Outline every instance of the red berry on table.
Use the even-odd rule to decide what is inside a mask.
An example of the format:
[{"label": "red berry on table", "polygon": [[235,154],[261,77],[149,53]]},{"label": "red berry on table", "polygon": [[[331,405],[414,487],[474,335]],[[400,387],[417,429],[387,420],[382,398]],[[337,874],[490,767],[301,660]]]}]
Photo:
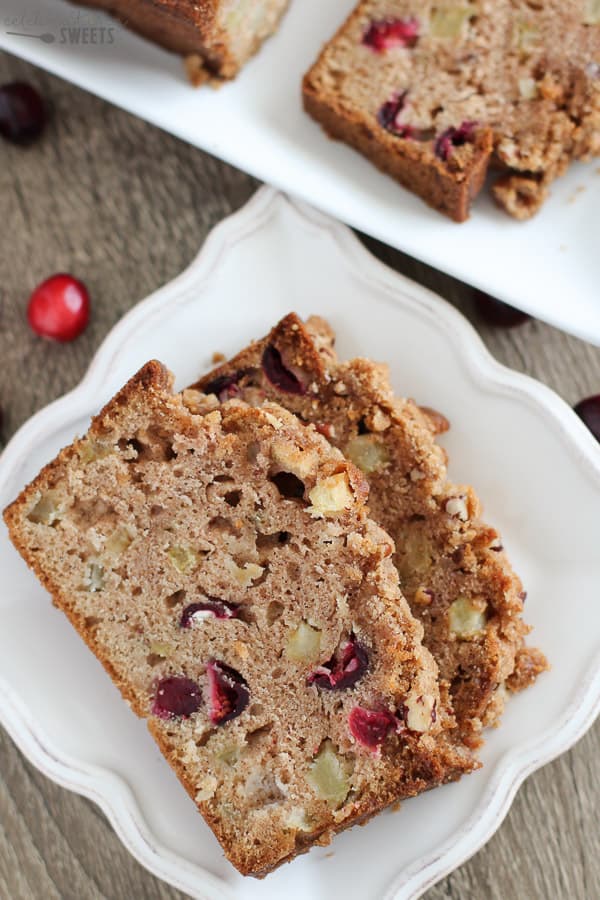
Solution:
[{"label": "red berry on table", "polygon": [[31,295],[27,311],[28,322],[36,334],[62,342],[70,341],[80,335],[88,323],[90,311],[89,294],[84,284],[68,274],[60,273],[50,277],[36,288]]},{"label": "red berry on table", "polygon": [[598,394],[584,399],[575,405],[574,410],[591,432],[596,439],[600,442],[600,394]]},{"label": "red berry on table", "polygon": [[530,319],[530,315],[490,296],[490,295],[478,290],[474,292],[475,306],[480,317],[490,324],[499,327],[511,328],[524,323]]},{"label": "red berry on table", "polygon": [[26,144],[32,142],[43,132],[46,122],[46,111],[43,100],[35,88],[23,82],[13,82],[0,86],[0,135],[11,142],[19,144]]}]

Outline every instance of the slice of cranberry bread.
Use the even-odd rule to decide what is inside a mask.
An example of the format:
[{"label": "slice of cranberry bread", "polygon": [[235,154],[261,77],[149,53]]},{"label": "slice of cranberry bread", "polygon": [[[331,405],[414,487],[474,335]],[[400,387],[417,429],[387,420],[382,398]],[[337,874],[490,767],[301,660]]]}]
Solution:
[{"label": "slice of cranberry bread", "polygon": [[262,340],[256,342],[229,362],[202,378],[195,388],[223,399],[237,397],[258,406],[266,400],[276,400],[320,431],[365,473],[370,485],[369,514],[388,531],[396,545],[394,560],[400,575],[401,588],[425,630],[424,642],[435,658],[450,691],[461,739],[473,747],[479,745],[482,727],[498,722],[507,692],[526,687],[547,664],[541,653],[524,645],[524,635],[530,630],[522,618],[524,593],[495,530],[479,521],[479,502],[471,487],[453,484],[447,477],[445,453],[434,437],[449,426],[441,414],[419,408],[413,401],[394,397],[385,367],[362,358],[339,363],[333,349],[333,334],[324,320],[312,317],[305,326],[295,314],[289,314]]},{"label": "slice of cranberry bread", "polygon": [[186,63],[191,80],[197,84],[211,77],[222,79],[232,79],[244,64],[259,48],[264,40],[274,32],[290,0],[178,0],[73,0],[79,4],[105,10],[114,15],[130,28],[166,48],[187,57]]},{"label": "slice of cranberry bread", "polygon": [[600,9],[597,0],[569,0],[546,2],[475,0],[442,0],[433,4],[422,0],[362,0],[304,78],[304,107],[332,137],[345,141],[437,209],[460,223],[468,217],[470,202],[481,188],[490,162],[502,172],[492,189],[496,200],[509,214],[524,220],[537,211],[547,195],[549,183],[564,172],[571,160],[600,155]]},{"label": "slice of cranberry bread", "polygon": [[185,405],[196,395],[172,395],[172,376],[157,362],[147,364],[93,421],[88,434],[62,451],[4,513],[13,542],[101,662],[138,715],[146,717],[151,732],[235,866],[243,873],[262,874],[316,842],[325,844],[334,832],[367,818],[386,805],[459,776],[477,764],[449,739],[453,723],[445,696],[439,692],[436,664],[421,643],[422,629],[399,592],[389,536],[366,516],[367,487],[363,475],[317,432],[274,403],[257,409],[233,402],[202,416]]}]

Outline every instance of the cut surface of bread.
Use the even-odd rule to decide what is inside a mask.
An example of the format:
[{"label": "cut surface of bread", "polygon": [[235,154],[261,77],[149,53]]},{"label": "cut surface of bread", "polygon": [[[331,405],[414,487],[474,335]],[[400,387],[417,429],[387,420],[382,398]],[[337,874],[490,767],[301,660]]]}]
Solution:
[{"label": "cut surface of bread", "polygon": [[453,739],[454,724],[445,690],[440,691],[435,663],[421,642],[422,630],[399,591],[389,535],[368,518],[365,506],[368,490],[363,474],[314,430],[275,403],[256,409],[234,400],[212,411],[197,412],[197,392],[172,393],[172,376],[158,362],[151,362],[95,417],[88,433],[58,454],[4,513],[14,544],[104,666],[136,713],[146,719],[151,732],[233,863],[242,873],[260,875],[391,803],[460,776],[478,765]]},{"label": "cut surface of bread", "polygon": [[304,106],[332,137],[345,141],[432,206],[458,222],[467,219],[471,200],[481,189],[489,164],[501,170],[492,189],[497,203],[516,219],[527,219],[537,211],[548,194],[548,186],[575,159],[588,159],[600,153],[600,8],[596,0],[552,0],[548,2],[481,0],[362,0],[326,47],[304,79]]},{"label": "cut surface of bread", "polygon": [[324,320],[313,316],[305,325],[295,314],[289,314],[265,337],[204,377],[193,388],[222,401],[233,396],[255,405],[275,400],[316,428],[362,470],[370,485],[369,513],[390,535],[395,543],[394,561],[399,573],[401,589],[425,630],[424,641],[438,663],[441,677],[448,683],[460,738],[474,748],[481,742],[482,727],[498,723],[507,693],[529,685],[547,665],[542,653],[523,644],[529,629],[522,617],[525,592],[511,565],[497,531],[480,521],[480,504],[471,486],[454,484],[448,477],[445,452],[436,442],[435,435],[447,429],[449,423],[436,411],[421,409],[411,400],[395,397],[385,367],[363,358],[341,363],[335,355],[333,333]]},{"label": "cut surface of bread", "polygon": [[187,67],[192,81],[197,84],[212,77],[223,79],[233,78],[244,64],[259,48],[264,40],[275,31],[290,0],[166,0],[73,0],[78,4],[105,10],[115,16],[126,26],[166,48],[187,57]]}]

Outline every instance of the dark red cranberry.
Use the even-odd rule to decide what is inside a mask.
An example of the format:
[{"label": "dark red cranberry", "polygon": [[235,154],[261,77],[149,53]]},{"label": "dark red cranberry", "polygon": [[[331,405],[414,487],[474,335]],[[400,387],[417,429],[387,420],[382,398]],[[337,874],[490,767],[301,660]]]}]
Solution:
[{"label": "dark red cranberry", "polygon": [[416,45],[419,35],[419,21],[414,17],[406,17],[401,19],[385,19],[372,21],[363,36],[362,43],[379,53],[393,48],[406,47],[411,48]]},{"label": "dark red cranberry", "polygon": [[349,717],[349,725],[350,731],[357,741],[370,749],[375,750],[381,745],[391,730],[396,730],[399,724],[397,718],[387,710],[375,711],[356,706],[351,711]]},{"label": "dark red cranberry", "polygon": [[32,86],[22,82],[12,82],[0,87],[0,135],[11,142],[19,144],[27,144],[32,142],[43,132],[46,122],[46,112],[41,96]]},{"label": "dark red cranberry", "polygon": [[381,106],[378,112],[377,117],[379,123],[384,129],[398,135],[398,129],[402,127],[397,122],[397,118],[399,114],[404,108],[406,104],[407,91],[404,91],[386,102]]},{"label": "dark red cranberry", "polygon": [[475,307],[480,317],[490,324],[499,327],[511,328],[522,324],[531,318],[528,314],[492,297],[484,292],[476,290],[474,294]]},{"label": "dark red cranberry", "polygon": [[235,670],[222,662],[213,660],[207,664],[207,672],[209,685],[210,707],[209,717],[212,723],[216,725],[222,725],[239,716],[249,703],[249,690],[247,684],[241,675]]},{"label": "dark red cranberry", "polygon": [[88,323],[90,312],[89,294],[84,284],[68,274],[59,273],[42,282],[32,293],[28,303],[27,316],[29,324],[33,331],[39,335],[63,342],[71,341],[83,331]]},{"label": "dark red cranberry", "polygon": [[397,137],[420,141],[432,140],[436,132],[432,129],[419,128],[413,125],[399,122],[400,114],[406,105],[407,90],[382,105],[378,112],[377,117],[379,124],[386,130]]},{"label": "dark red cranberry", "polygon": [[245,371],[239,371],[229,375],[223,375],[217,377],[204,386],[203,390],[205,394],[215,394],[221,403],[229,399],[236,397],[240,394],[239,382],[246,373]]},{"label": "dark red cranberry", "polygon": [[199,709],[202,701],[200,686],[192,680],[183,676],[170,676],[160,680],[157,685],[152,710],[153,714],[164,719],[187,718]]},{"label": "dark red cranberry", "polygon": [[586,425],[597,440],[600,441],[600,394],[584,399],[574,406],[574,410]]},{"label": "dark red cranberry", "polygon": [[194,620],[209,617],[220,619],[225,619],[238,618],[239,612],[237,606],[218,599],[210,598],[209,599],[188,605],[183,611],[180,622],[181,628],[191,628],[194,624]]},{"label": "dark red cranberry", "polygon": [[317,668],[314,672],[310,674],[307,680],[309,684],[316,684],[318,688],[326,690],[340,690],[353,687],[366,672],[368,665],[368,655],[366,649],[352,636],[327,663]]},{"label": "dark red cranberry", "polygon": [[471,121],[465,121],[457,128],[453,126],[446,129],[437,139],[434,148],[436,155],[445,162],[448,159],[454,148],[474,141],[477,122]]},{"label": "dark red cranberry", "polygon": [[296,375],[296,374],[284,365],[280,352],[273,345],[268,344],[263,352],[262,361],[262,367],[266,377],[273,386],[284,392],[294,394],[304,394],[306,390],[305,386]]}]

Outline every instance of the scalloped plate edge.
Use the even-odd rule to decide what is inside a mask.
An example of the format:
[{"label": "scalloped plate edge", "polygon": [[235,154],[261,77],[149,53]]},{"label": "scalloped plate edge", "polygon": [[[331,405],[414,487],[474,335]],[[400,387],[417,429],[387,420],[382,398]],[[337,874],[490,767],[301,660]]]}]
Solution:
[{"label": "scalloped plate edge", "polygon": [[[134,334],[139,322],[160,316],[168,303],[172,311],[174,301],[189,302],[188,288],[193,284],[197,292],[207,282],[229,248],[255,232],[284,206],[303,226],[327,231],[339,249],[344,262],[358,278],[383,288],[393,303],[399,287],[413,308],[439,329],[449,330],[460,345],[462,364],[490,390],[502,390],[545,415],[548,425],[558,430],[575,464],[583,465],[600,493],[600,450],[593,438],[565,402],[546,386],[495,361],[467,320],[439,296],[385,266],[373,257],[348,228],[307,205],[263,186],[240,211],[232,215],[213,229],[197,257],[180,275],[133,308],[109,333],[95,355],[83,379],[75,389],[42,409],[20,428],[0,456],[0,488],[16,476],[28,449],[56,425],[89,413],[90,402],[114,362]],[[221,879],[170,852],[150,835],[131,790],[116,773],[72,760],[55,747],[31,717],[13,689],[0,678],[0,721],[28,760],[53,781],[98,803],[123,844],[147,870],[198,900],[230,900],[233,895]],[[528,775],[569,749],[589,729],[600,712],[600,652],[579,687],[573,706],[554,730],[505,755],[495,768],[493,780],[459,833],[435,852],[419,859],[390,884],[384,900],[414,900],[480,849],[500,826],[520,785]]]}]

